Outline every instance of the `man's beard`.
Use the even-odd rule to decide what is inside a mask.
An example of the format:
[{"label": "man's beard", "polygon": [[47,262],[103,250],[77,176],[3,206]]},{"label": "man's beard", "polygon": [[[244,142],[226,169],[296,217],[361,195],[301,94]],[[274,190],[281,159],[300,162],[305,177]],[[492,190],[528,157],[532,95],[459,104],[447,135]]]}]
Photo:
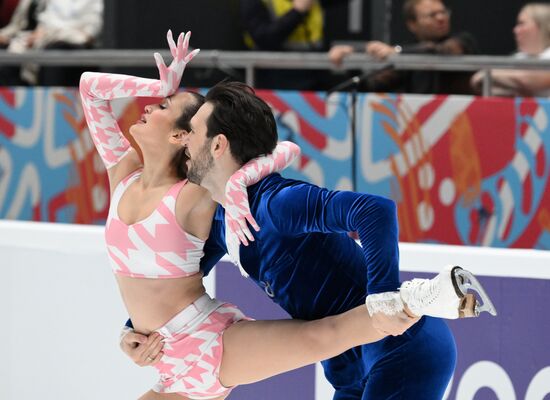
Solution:
[{"label": "man's beard", "polygon": [[210,153],[210,145],[211,139],[204,144],[199,153],[194,159],[190,160],[190,164],[188,169],[187,176],[188,180],[193,183],[200,185],[208,172],[213,166],[214,160]]}]

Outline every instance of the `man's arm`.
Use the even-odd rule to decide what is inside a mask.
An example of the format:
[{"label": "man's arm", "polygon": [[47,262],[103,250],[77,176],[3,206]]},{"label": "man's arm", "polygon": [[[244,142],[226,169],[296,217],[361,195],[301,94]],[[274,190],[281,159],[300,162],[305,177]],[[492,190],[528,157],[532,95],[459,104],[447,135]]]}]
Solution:
[{"label": "man's arm", "polygon": [[148,366],[156,364],[162,358],[163,338],[159,333],[155,332],[148,336],[134,332],[133,329],[125,327],[121,333],[120,346],[124,353],[134,361],[138,366]]},{"label": "man's arm", "polygon": [[274,225],[281,233],[291,235],[309,232],[339,233],[357,231],[359,236],[366,262],[368,279],[367,292],[371,294],[397,290],[399,286],[399,271],[398,230],[396,208],[395,204],[392,200],[373,195],[346,191],[331,191],[306,183],[301,183],[281,189],[278,193],[274,194],[268,203],[268,215]]}]

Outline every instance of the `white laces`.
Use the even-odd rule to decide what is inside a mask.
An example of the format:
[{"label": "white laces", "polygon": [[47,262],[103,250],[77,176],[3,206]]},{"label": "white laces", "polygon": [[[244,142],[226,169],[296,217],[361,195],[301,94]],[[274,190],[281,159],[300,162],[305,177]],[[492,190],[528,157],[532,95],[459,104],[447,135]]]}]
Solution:
[{"label": "white laces", "polygon": [[406,282],[402,286],[406,287],[410,294],[408,305],[417,308],[423,309],[426,307],[431,305],[439,297],[441,289],[439,283],[439,279],[420,279],[416,278]]}]

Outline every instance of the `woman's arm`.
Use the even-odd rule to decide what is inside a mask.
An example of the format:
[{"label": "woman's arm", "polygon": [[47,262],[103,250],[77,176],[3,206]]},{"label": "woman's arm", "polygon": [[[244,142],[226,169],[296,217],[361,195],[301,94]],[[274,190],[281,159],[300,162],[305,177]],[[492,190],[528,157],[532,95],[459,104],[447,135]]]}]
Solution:
[{"label": "woman's arm", "polygon": [[[546,71],[526,70],[497,70],[491,70],[491,94],[495,96],[536,96],[541,94],[542,92],[550,90],[550,72]],[[480,93],[483,76],[486,72],[482,70],[473,75],[471,79],[472,87]]]},{"label": "woman's arm", "polygon": [[494,88],[496,89],[494,94],[498,95],[498,89],[504,89],[505,93],[511,93],[508,95],[525,96],[537,96],[539,93],[550,90],[550,72],[546,71],[516,70],[494,70],[491,74]]},{"label": "woman's arm", "polygon": [[254,242],[254,238],[247,225],[247,220],[257,232],[260,228],[251,214],[248,198],[247,187],[253,185],[271,173],[281,171],[290,165],[300,154],[300,147],[293,143],[288,141],[284,141],[279,143],[271,154],[253,159],[244,165],[230,177],[226,185],[225,191],[226,195],[224,207],[226,222],[231,232],[238,237],[238,241],[245,245],[249,245],[247,239]]},{"label": "woman's arm", "polygon": [[[108,172],[112,190],[120,180],[140,166],[140,160],[122,133],[112,110],[110,101],[117,98],[136,97],[165,97],[177,92],[186,64],[198,53],[198,49],[188,54],[190,31],[184,36],[180,34],[177,45],[173,41],[171,30],[167,36],[173,60],[168,68],[159,53],[154,54],[161,79],[149,79],[117,74],[86,72],[82,75],[80,82],[80,92],[84,113],[89,129],[90,134]],[[126,157],[131,153],[132,157]]]}]

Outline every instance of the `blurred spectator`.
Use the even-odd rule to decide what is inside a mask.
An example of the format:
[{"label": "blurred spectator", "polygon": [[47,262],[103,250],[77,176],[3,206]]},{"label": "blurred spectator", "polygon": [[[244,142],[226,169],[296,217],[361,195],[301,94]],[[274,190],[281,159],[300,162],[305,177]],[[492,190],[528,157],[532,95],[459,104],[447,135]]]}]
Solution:
[{"label": "blurred spectator", "polygon": [[[391,45],[378,41],[367,42],[363,50],[375,58],[382,60],[397,54],[428,54],[453,55],[474,54],[478,52],[476,41],[472,35],[466,32],[451,35],[451,10],[440,0],[406,0],[403,7],[403,15],[408,29],[416,38],[417,42],[406,45]],[[386,70],[380,73],[370,77],[364,84],[362,89],[368,91],[387,91],[417,93],[429,93],[444,94],[448,93],[461,94],[471,93],[469,81],[472,74],[461,72],[415,71],[404,71]],[[356,50],[353,46],[343,45],[333,46],[329,52],[329,57],[334,64],[339,65],[344,57]]]},{"label": "blurred spectator", "polygon": [[[514,31],[518,52],[514,57],[521,58],[527,58],[550,59],[550,5],[542,3],[531,3],[524,6],[519,13]],[[491,94],[497,96],[550,96],[550,72],[540,70],[492,70],[491,75],[492,79]],[[480,71],[472,77],[472,85],[479,94],[481,87],[484,71]]]},{"label": "blurred spectator", "polygon": [[[102,27],[103,0],[20,0],[18,5],[13,14],[9,24],[0,30],[0,45],[11,52],[22,53],[31,49],[84,49],[92,47],[95,43]],[[0,86],[30,84],[55,85],[77,85],[80,73],[72,68],[44,68],[40,71],[37,65],[31,64],[25,64],[20,68],[6,67],[0,68]]]},{"label": "blurred spectator", "polygon": [[0,28],[6,26],[9,22],[17,5],[19,2],[19,0],[0,0]]},{"label": "blurred spectator", "polygon": [[[241,16],[243,27],[245,31],[245,43],[250,49],[264,51],[327,51],[324,35],[324,12],[322,7],[345,0],[241,0]],[[327,80],[328,72],[319,70],[269,70],[263,69],[256,72],[256,88],[312,90],[327,88],[330,84]]]}]

